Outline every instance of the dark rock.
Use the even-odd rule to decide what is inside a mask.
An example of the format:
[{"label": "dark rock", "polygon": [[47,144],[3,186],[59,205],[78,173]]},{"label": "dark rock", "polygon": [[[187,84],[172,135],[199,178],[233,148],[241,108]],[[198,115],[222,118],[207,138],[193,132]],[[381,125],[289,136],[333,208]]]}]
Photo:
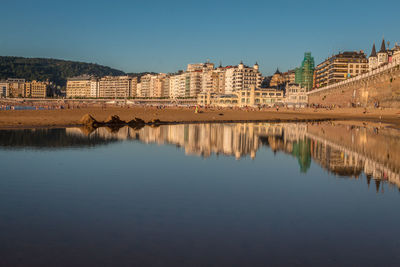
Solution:
[{"label": "dark rock", "polygon": [[145,121],[139,118],[135,117],[136,124],[145,124]]},{"label": "dark rock", "polygon": [[110,125],[119,125],[126,124],[126,122],[121,120],[118,115],[114,115],[110,116],[106,119],[105,124]]},{"label": "dark rock", "polygon": [[158,119],[153,119],[151,122],[151,124],[161,124],[161,121]]},{"label": "dark rock", "polygon": [[132,126],[143,125],[145,124],[145,121],[139,118],[136,118],[128,122],[128,125]]}]

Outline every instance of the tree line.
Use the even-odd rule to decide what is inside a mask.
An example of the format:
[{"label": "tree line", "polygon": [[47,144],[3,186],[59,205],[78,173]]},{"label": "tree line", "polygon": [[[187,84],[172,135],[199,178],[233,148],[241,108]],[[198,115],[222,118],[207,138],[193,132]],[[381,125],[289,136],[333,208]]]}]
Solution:
[{"label": "tree line", "polygon": [[0,79],[15,78],[23,78],[27,80],[35,80],[44,81],[49,80],[62,87],[66,85],[67,78],[86,74],[100,77],[109,75],[114,76],[125,75],[125,72],[105,66],[89,63],[43,58],[26,58],[20,57],[0,56]]}]

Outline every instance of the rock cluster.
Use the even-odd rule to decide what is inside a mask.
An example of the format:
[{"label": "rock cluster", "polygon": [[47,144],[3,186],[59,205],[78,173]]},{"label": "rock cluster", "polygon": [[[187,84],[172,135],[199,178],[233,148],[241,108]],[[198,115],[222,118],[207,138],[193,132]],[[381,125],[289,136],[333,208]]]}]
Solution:
[{"label": "rock cluster", "polygon": [[125,125],[126,123],[126,122],[121,120],[118,115],[111,115],[113,116],[109,116],[104,123],[104,124],[109,125]]},{"label": "rock cluster", "polygon": [[87,127],[95,128],[104,126],[112,128],[121,127],[127,125],[136,128],[140,128],[144,126],[145,125],[160,125],[164,123],[158,119],[154,119],[151,121],[146,123],[143,119],[135,117],[134,119],[127,122],[122,120],[116,115],[112,115],[108,117],[105,121],[101,122],[102,121],[97,121],[93,116],[89,114],[85,114],[81,119],[79,123]]}]

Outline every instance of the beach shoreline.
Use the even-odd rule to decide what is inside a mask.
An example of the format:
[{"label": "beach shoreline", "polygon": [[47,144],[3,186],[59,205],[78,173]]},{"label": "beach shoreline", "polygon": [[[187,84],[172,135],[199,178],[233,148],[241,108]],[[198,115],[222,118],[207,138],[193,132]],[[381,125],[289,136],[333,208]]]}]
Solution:
[{"label": "beach shoreline", "polygon": [[293,110],[288,108],[258,110],[254,109],[200,108],[198,113],[195,113],[194,108],[178,107],[165,107],[161,109],[156,107],[144,106],[135,106],[133,107],[89,107],[73,109],[33,110],[14,110],[0,111],[0,129],[40,128],[71,127],[81,126],[80,120],[85,114],[89,114],[99,121],[105,121],[110,115],[115,115],[119,116],[121,120],[129,121],[135,118],[139,118],[147,122],[157,119],[165,123],[223,123],[246,122],[305,122],[337,120],[348,121],[354,121],[380,123],[391,125],[396,128],[400,128],[400,109],[375,109],[353,108],[319,109],[306,108]]}]

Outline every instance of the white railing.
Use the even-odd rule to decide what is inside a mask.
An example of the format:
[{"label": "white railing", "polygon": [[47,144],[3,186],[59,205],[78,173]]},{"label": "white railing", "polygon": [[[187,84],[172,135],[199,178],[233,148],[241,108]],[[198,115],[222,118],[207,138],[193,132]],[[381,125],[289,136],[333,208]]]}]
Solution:
[{"label": "white railing", "polygon": [[400,65],[400,63],[398,62],[393,62],[385,65],[374,70],[368,72],[340,82],[330,85],[324,87],[319,89],[312,90],[306,93],[308,94],[308,95],[332,89],[342,85],[344,85],[360,80],[370,77],[374,76],[381,73]]}]

